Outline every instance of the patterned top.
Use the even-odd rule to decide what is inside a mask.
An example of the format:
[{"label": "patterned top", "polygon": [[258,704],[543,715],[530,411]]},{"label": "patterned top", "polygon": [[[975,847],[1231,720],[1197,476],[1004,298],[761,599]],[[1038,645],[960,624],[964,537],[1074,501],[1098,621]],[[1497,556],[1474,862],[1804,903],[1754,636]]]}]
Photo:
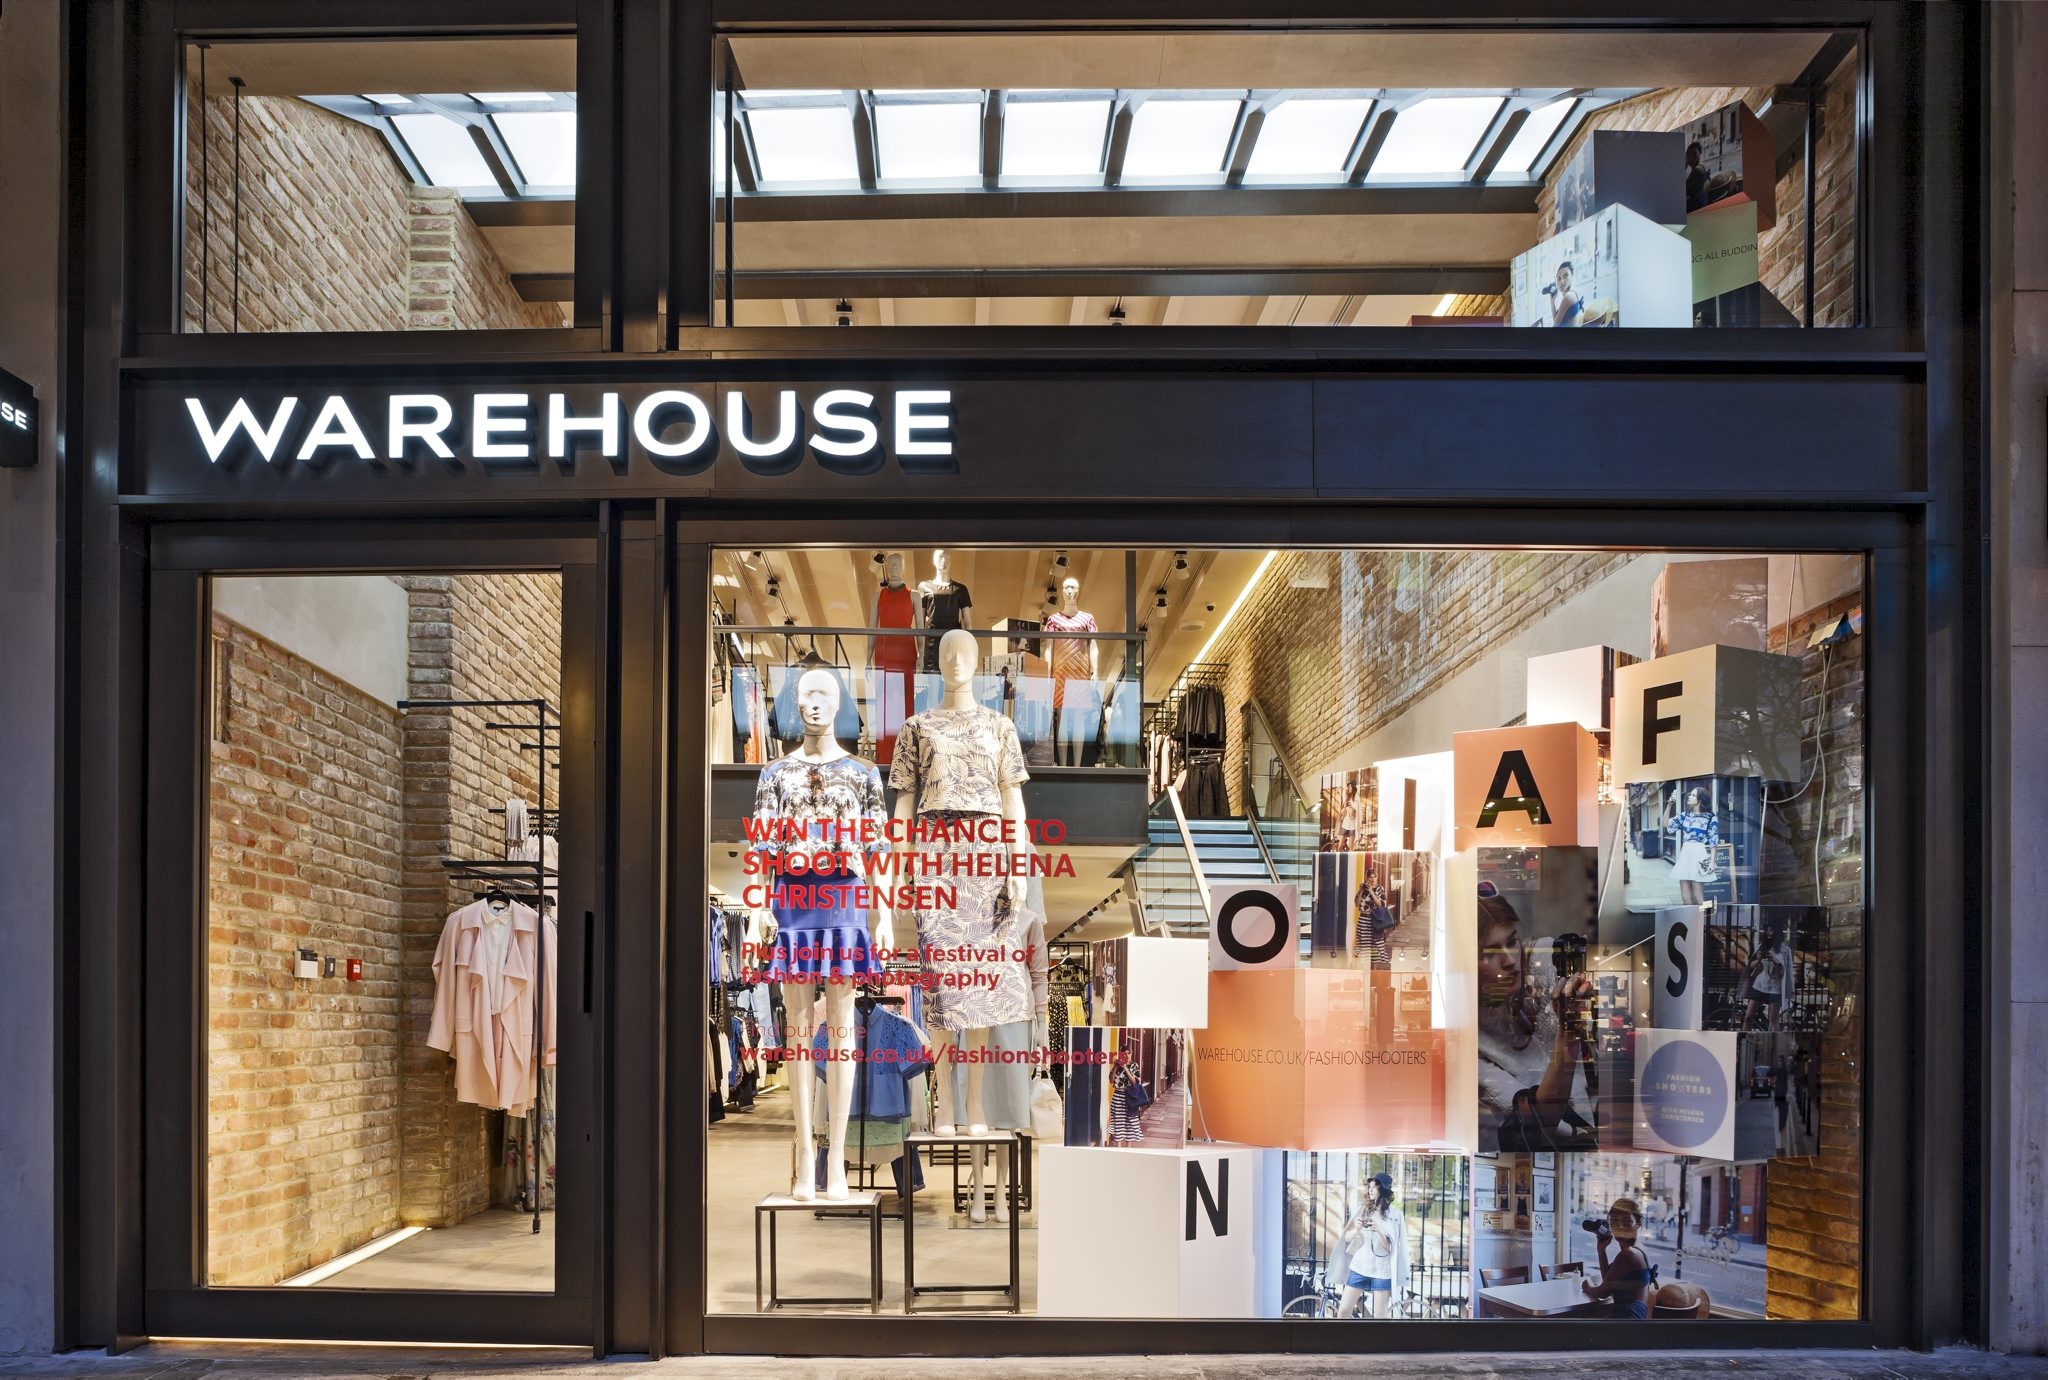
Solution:
[{"label": "patterned top", "polygon": [[[1090,642],[1078,639],[1055,639],[1052,644],[1051,657],[1053,675],[1057,679],[1086,679],[1092,676],[1089,653]],[[1073,615],[1057,612],[1048,615],[1044,621],[1045,631],[1097,632],[1099,627],[1093,615],[1083,610]]]},{"label": "patterned top", "polygon": [[869,761],[850,755],[820,763],[793,753],[768,764],[759,776],[754,817],[760,824],[749,851],[779,866],[785,851],[809,851],[820,841],[845,854],[887,852],[887,806],[879,769]]},{"label": "patterned top", "polygon": [[890,781],[895,790],[911,792],[917,814],[945,811],[1002,814],[1002,792],[1029,779],[1013,722],[995,711],[977,706],[965,709],[937,708],[907,719],[896,743]]},{"label": "patterned top", "polygon": [[1711,850],[1717,848],[1719,843],[1718,817],[1711,813],[1688,811],[1675,816],[1673,823],[1681,838],[1704,845]]}]

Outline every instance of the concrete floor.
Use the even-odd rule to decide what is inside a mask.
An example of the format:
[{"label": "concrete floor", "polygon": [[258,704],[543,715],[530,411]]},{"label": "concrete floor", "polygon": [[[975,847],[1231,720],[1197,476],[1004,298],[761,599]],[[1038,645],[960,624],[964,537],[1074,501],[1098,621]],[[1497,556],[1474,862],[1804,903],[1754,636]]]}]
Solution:
[{"label": "concrete floor", "polygon": [[[1163,1377],[1169,1380],[1323,1380],[1362,1375],[1418,1380],[1452,1375],[1466,1380],[1583,1374],[1588,1358],[1572,1354],[1511,1356],[1479,1352],[1422,1356],[1152,1356],[1144,1357],[842,1360],[838,1359],[694,1358],[648,1363],[595,1363],[568,1353],[325,1347],[315,1350],[272,1346],[237,1348],[154,1345],[112,1359],[94,1352],[32,1361],[0,1359],[0,1377],[46,1380],[210,1380],[421,1380],[444,1376],[467,1380],[551,1380],[555,1377],[688,1377],[701,1380],[951,1380],[968,1373],[978,1380],[1103,1380],[1109,1376]],[[2048,1376],[2048,1360],[1951,1350],[1928,1354],[1889,1352],[1601,1352],[1597,1365],[1602,1380],[1796,1376],[1803,1380],[1929,1380]]]},{"label": "concrete floor", "polygon": [[461,1291],[552,1291],[554,1274],[554,1213],[542,1212],[540,1233],[532,1232],[533,1215],[506,1209],[488,1209],[453,1227],[423,1231],[310,1287],[340,1289],[437,1289]]}]

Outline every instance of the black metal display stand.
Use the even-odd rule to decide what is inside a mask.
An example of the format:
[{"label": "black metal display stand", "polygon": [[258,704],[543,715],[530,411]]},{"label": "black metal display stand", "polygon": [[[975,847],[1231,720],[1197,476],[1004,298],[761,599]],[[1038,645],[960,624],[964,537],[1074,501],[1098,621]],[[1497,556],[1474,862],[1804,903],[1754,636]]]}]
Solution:
[{"label": "black metal display stand", "polygon": [[[1013,1203],[1009,1221],[1008,1279],[1002,1284],[958,1283],[918,1285],[915,1274],[915,1178],[907,1174],[904,1183],[904,1309],[905,1313],[979,1311],[1001,1306],[1011,1313],[1021,1313],[1021,1210]],[[1010,1155],[1008,1182],[1014,1187],[1019,1183],[1022,1142],[1015,1131],[997,1130],[979,1134],[961,1133],[946,1135],[934,1132],[910,1134],[905,1141],[906,1155],[913,1155],[922,1148],[945,1146],[960,1149],[996,1148]],[[999,1294],[1000,1303],[960,1302],[950,1304],[922,1305],[920,1300],[927,1295],[980,1295]]]},{"label": "black metal display stand", "polygon": [[[799,1199],[786,1194],[771,1195],[757,1202],[755,1214],[756,1312],[767,1312],[785,1306],[838,1306],[867,1304],[873,1313],[880,1313],[882,1292],[882,1228],[881,1193],[870,1190],[851,1193],[847,1199],[822,1203],[816,1199]],[[787,1211],[803,1211],[819,1216],[865,1216],[868,1222],[870,1287],[867,1296],[784,1296],[778,1291],[777,1214]],[[766,1226],[765,1268],[763,1246],[763,1222]]]}]

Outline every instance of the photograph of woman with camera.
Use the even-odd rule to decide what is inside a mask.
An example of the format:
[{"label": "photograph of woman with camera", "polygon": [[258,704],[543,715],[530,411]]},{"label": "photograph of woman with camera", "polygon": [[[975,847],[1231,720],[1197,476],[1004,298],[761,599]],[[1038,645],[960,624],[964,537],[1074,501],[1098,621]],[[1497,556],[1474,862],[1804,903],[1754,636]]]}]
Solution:
[{"label": "photograph of woman with camera", "polygon": [[[1556,980],[1548,985],[1532,978],[1530,952],[1523,935],[1521,917],[1493,882],[1479,882],[1478,931],[1480,1149],[1482,1153],[1587,1149],[1598,1146],[1590,1114],[1595,1089],[1587,1086],[1592,1054],[1589,1025],[1596,986],[1580,965],[1558,964]],[[1565,948],[1561,940],[1554,942],[1554,953]]]},{"label": "photograph of woman with camera", "polygon": [[[1648,1297],[1654,1274],[1643,1251],[1636,1244],[1642,1220],[1641,1210],[1634,1198],[1622,1197],[1614,1200],[1605,1219],[1588,1217],[1580,1225],[1595,1235],[1601,1272],[1598,1282],[1588,1279],[1581,1285],[1587,1297],[1610,1302],[1612,1317],[1626,1319],[1649,1319]],[[1609,1247],[1617,1247],[1611,1259]]]}]

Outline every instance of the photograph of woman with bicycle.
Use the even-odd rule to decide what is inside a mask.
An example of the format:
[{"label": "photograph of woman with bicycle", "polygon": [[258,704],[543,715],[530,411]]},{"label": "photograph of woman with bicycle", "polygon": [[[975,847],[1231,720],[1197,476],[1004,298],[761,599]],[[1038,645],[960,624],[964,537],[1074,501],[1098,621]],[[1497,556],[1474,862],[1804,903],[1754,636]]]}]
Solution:
[{"label": "photograph of woman with bicycle", "polygon": [[1371,1318],[1390,1317],[1407,1277],[1405,1222],[1396,1207],[1392,1176],[1382,1171],[1372,1176],[1365,1185],[1365,1200],[1346,1225],[1339,1242],[1341,1251],[1349,1252],[1349,1263],[1336,1316],[1347,1318],[1360,1315],[1361,1304],[1368,1305]]}]

